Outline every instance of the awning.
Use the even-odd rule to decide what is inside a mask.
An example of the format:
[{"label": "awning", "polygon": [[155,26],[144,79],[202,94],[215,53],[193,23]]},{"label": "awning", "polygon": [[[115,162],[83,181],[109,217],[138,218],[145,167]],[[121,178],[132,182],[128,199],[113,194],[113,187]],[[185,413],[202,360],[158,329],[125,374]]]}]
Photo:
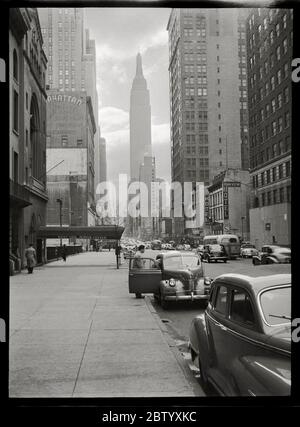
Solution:
[{"label": "awning", "polygon": [[73,237],[80,238],[101,239],[120,240],[121,237],[124,231],[124,227],[116,225],[101,225],[99,226],[89,226],[91,227],[73,226],[68,227],[62,226],[42,226],[38,228],[37,235],[38,238],[66,238]]}]

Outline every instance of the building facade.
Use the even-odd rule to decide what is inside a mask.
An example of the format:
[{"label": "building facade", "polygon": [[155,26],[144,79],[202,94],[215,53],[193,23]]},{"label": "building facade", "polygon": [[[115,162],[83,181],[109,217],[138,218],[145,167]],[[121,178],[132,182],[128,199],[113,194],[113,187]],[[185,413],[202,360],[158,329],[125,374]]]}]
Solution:
[{"label": "building facade", "polygon": [[31,243],[35,246],[37,253],[37,262],[43,264],[45,251],[44,242],[36,237],[39,226],[45,225],[47,197],[46,188],[46,102],[45,79],[47,60],[43,48],[43,41],[38,14],[36,8],[11,8],[9,18],[9,49],[10,73],[9,77],[10,97],[10,163],[9,167],[10,179],[10,251],[21,259],[21,265],[25,266],[24,253],[26,247]]},{"label": "building facade", "polygon": [[[173,9],[167,27],[169,35],[170,114],[171,132],[172,180],[180,182],[204,182],[206,187],[211,183],[214,176],[228,168],[235,168],[240,169],[242,165],[241,142],[241,110],[245,97],[241,88],[246,86],[245,65],[245,59],[244,44],[239,39],[241,18],[236,9]],[[174,218],[175,235],[182,235],[190,231],[186,229],[186,220]]]},{"label": "building facade", "polygon": [[274,9],[251,9],[247,22],[248,80],[249,129],[250,143],[250,168],[252,187],[250,221],[251,241],[259,247],[265,244],[275,244],[290,245],[291,239],[291,224],[291,120],[292,96],[291,71],[293,32],[293,11],[285,9]]},{"label": "building facade", "polygon": [[93,109],[93,113],[96,126],[96,132],[94,136],[94,187],[95,190],[100,178],[100,131],[98,119],[98,95],[96,85],[96,52],[95,41],[90,38],[89,31],[84,25],[84,8],[40,8],[39,11],[43,36],[45,41],[45,51],[49,62],[46,79],[48,89],[58,90],[65,93],[70,92],[85,92],[90,96]]},{"label": "building facade", "polygon": [[212,184],[208,188],[209,205],[208,216],[209,220],[207,234],[237,234],[243,240],[249,240],[249,220],[250,186],[250,176],[248,171],[233,169],[228,169],[215,177]]},{"label": "building facade", "polygon": [[105,138],[101,137],[100,140],[100,171],[99,182],[103,182],[107,181],[107,167],[106,148],[106,142]]},{"label": "building facade", "polygon": [[49,200],[47,208],[47,225],[78,226],[89,226],[95,225],[94,170],[94,136],[96,132],[96,126],[92,106],[91,98],[82,91],[78,92],[64,92],[52,90],[48,91],[47,106],[47,185]]}]

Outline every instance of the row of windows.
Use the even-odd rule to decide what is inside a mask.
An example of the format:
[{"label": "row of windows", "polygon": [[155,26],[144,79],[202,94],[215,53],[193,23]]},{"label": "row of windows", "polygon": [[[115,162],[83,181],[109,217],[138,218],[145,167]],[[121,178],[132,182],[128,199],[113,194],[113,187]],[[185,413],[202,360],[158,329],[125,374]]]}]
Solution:
[{"label": "row of windows", "polygon": [[194,74],[194,71],[198,73],[199,74],[205,74],[207,73],[207,69],[206,65],[189,65],[185,64],[184,67],[184,71],[185,73],[189,73]]},{"label": "row of windows", "polygon": [[187,77],[185,77],[184,80],[186,85],[189,84],[194,85],[192,84],[196,84],[195,83],[203,85],[203,84],[207,84],[207,77],[205,76],[200,76],[196,78],[192,77],[194,76]]},{"label": "row of windows", "polygon": [[252,180],[253,188],[257,188],[260,186],[269,185],[267,184],[273,183],[284,178],[289,178],[291,175],[291,162],[287,161],[271,168],[259,174],[253,175]]},{"label": "row of windows", "polygon": [[[189,146],[187,147],[186,148],[186,154],[196,154],[196,146]],[[201,155],[208,155],[208,147],[198,147],[198,153]]]},{"label": "row of windows", "polygon": [[[270,71],[274,66],[274,62],[270,63],[270,69],[269,66],[269,61],[265,61],[264,66],[265,67],[260,67],[258,73],[258,79],[256,73],[252,73],[254,74],[250,77],[250,88],[254,88],[256,84],[264,79],[264,77],[269,77]],[[277,80],[277,84],[281,84],[282,80],[289,77],[290,67],[288,62],[286,62],[283,67],[282,69],[278,70],[276,76]],[[265,85],[266,97],[269,92],[269,81],[264,84]],[[271,86],[275,84],[275,76],[272,76],[270,80]]]},{"label": "row of windows", "polygon": [[207,88],[205,87],[199,87],[198,87],[196,92],[195,89],[196,88],[185,88],[185,96],[195,96],[195,92],[197,95],[198,96],[207,96]]},{"label": "row of windows", "polygon": [[[271,68],[273,68],[275,64],[275,60],[277,60],[279,62],[282,58],[282,57],[286,55],[288,51],[288,46],[287,39],[284,39],[284,40],[281,47],[280,44],[276,49],[276,54],[271,54],[269,59],[270,67]],[[250,70],[251,69],[256,65],[256,56],[254,53],[250,58],[249,62],[250,66]],[[260,51],[260,53],[259,58],[263,57],[262,56]],[[269,51],[266,52],[269,53]]]},{"label": "row of windows", "polygon": [[291,202],[291,186],[286,186],[288,187],[283,187],[269,191],[260,194],[260,198],[258,197],[257,196],[254,200],[254,207],[266,206],[273,205],[279,203]]},{"label": "row of windows", "polygon": [[283,96],[280,92],[275,99],[274,97],[269,105],[269,103],[257,113],[250,117],[250,125],[254,127],[255,126],[266,119],[272,114],[274,113],[283,106],[283,101],[286,105],[289,101],[289,89],[290,88],[286,87],[283,92]]},{"label": "row of windows", "polygon": [[252,136],[251,141],[252,145],[255,146],[259,143],[262,143],[272,137],[282,132],[284,128],[285,129],[286,129],[291,126],[290,125],[290,113],[288,110],[284,115],[284,117],[279,117],[277,121],[273,121],[270,125],[266,125],[264,129],[261,129],[259,133]]},{"label": "row of windows", "polygon": [[189,28],[185,28],[183,32],[185,38],[186,37],[195,37],[193,36],[205,38],[206,36],[206,29],[200,29],[198,28],[194,30],[194,29]]},{"label": "row of windows", "polygon": [[284,141],[282,140],[272,145],[272,147],[268,147],[264,150],[257,154],[251,158],[251,167],[253,168],[268,161],[289,151],[291,148],[290,136],[287,136]]},{"label": "row of windows", "polygon": [[196,179],[196,175],[198,175],[200,180],[204,180],[209,178],[209,170],[200,170],[199,169],[198,174],[196,170],[187,170],[186,173],[187,173],[187,177],[192,179]]}]

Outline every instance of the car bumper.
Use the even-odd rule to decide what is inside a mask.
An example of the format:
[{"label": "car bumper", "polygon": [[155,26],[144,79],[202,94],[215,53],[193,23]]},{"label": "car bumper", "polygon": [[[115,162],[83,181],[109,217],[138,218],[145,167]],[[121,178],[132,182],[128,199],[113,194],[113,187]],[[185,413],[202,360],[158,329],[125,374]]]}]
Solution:
[{"label": "car bumper", "polygon": [[210,260],[227,260],[228,258],[229,257],[217,256],[210,256]]},{"label": "car bumper", "polygon": [[209,297],[209,291],[208,293],[202,294],[197,294],[193,293],[189,294],[178,293],[175,295],[168,295],[166,294],[163,296],[166,301],[174,301],[189,300],[193,301],[194,300],[207,300]]}]

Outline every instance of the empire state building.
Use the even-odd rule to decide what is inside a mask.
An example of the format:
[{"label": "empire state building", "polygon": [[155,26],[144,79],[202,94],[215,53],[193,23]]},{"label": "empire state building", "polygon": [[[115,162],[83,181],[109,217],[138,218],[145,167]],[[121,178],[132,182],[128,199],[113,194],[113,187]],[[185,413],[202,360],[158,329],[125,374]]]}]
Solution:
[{"label": "empire state building", "polygon": [[142,64],[142,59],[139,52],[136,59],[136,74],[133,81],[130,98],[130,174],[132,180],[139,180],[140,170],[141,163],[143,164],[145,155],[150,157],[152,156],[151,137],[151,111],[149,91],[147,88],[147,84],[143,75]]}]

